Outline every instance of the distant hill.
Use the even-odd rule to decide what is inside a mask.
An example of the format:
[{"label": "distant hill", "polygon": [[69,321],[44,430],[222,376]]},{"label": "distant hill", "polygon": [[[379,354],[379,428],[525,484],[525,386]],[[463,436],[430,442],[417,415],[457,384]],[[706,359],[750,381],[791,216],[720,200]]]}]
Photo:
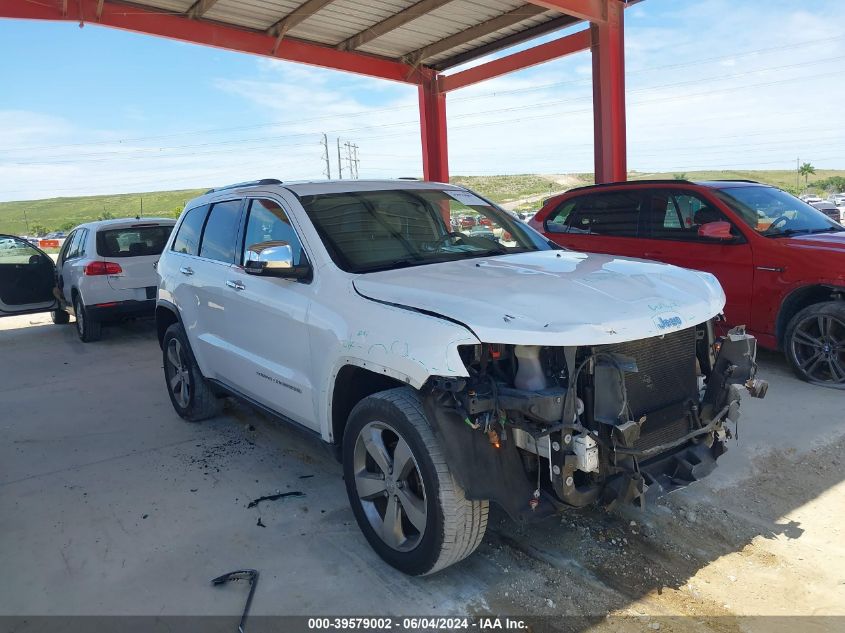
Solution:
[{"label": "distant hill", "polygon": [[130,217],[140,213],[143,198],[143,215],[148,216],[165,216],[176,217],[186,202],[207,190],[199,189],[78,197],[66,197],[26,201],[0,202],[0,233],[15,234],[27,234],[27,221],[30,229],[38,224],[51,231],[58,230],[96,219],[104,214],[109,214],[113,217]]},{"label": "distant hill", "polygon": [[[0,202],[0,233],[27,234],[27,227],[41,226],[50,231],[71,227],[82,222],[94,220],[105,214],[115,217],[132,216],[140,213],[143,199],[143,215],[177,216],[187,200],[204,193],[205,189],[196,189],[80,197],[66,197],[26,201]],[[450,181],[470,188],[498,203],[507,203],[507,208],[538,209],[544,197],[574,187],[593,183],[593,174],[519,174],[491,176],[453,176]],[[797,187],[795,170],[768,170],[764,171],[701,171],[678,173],[667,172],[653,173],[631,172],[628,179],[685,178],[689,180],[728,179],[750,179],[774,185],[796,193],[803,187],[803,177]],[[814,182],[837,176],[845,178],[845,170],[818,170],[808,181],[811,190]]]}]

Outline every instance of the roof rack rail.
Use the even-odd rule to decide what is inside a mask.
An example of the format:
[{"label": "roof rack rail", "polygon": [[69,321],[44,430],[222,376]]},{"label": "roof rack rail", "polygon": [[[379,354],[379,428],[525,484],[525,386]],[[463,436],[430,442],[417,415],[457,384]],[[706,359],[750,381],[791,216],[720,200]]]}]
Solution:
[{"label": "roof rack rail", "polygon": [[398,177],[397,180],[417,181],[421,180],[420,178],[416,177],[406,176],[402,176],[404,177]]},{"label": "roof rack rail", "polygon": [[282,181],[274,178],[267,178],[265,179],[236,183],[220,187],[209,189],[205,194],[209,194],[214,192],[250,186],[265,185],[279,185],[284,183]]},{"label": "roof rack rail", "polygon": [[577,187],[567,190],[567,192],[572,191],[577,191],[594,188],[599,188],[611,186],[634,184],[685,184],[690,185],[695,183],[688,180],[682,179],[667,178],[665,179],[639,179],[602,183]]},{"label": "roof rack rail", "polygon": [[758,184],[763,184],[758,181],[749,179],[713,179],[713,182],[742,182]]}]

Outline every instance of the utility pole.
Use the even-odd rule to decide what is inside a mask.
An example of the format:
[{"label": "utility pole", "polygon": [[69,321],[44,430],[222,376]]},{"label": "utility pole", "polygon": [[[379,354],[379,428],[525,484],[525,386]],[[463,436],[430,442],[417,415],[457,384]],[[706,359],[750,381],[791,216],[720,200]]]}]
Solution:
[{"label": "utility pole", "polygon": [[336,138],[337,144],[337,151],[338,165],[339,179],[343,179],[343,175],[341,153],[341,142],[339,137]]},{"label": "utility pole", "polygon": [[323,132],[321,144],[324,150],[323,158],[325,162],[325,174],[327,179],[331,180],[331,170],[330,165],[328,144],[327,139],[327,135]]},{"label": "utility pole", "polygon": [[355,179],[359,178],[358,166],[359,162],[358,153],[359,146],[356,144],[352,144],[353,154],[353,159]]},{"label": "utility pole", "polygon": [[359,160],[357,156],[357,152],[358,148],[357,144],[354,144],[347,141],[344,145],[345,145],[347,152],[347,160],[349,167],[350,177],[354,179],[358,179],[358,166]]},{"label": "utility pole", "polygon": [[26,212],[26,211],[25,207],[23,211],[24,217],[24,219],[26,227],[26,232],[28,236],[29,234],[29,229],[28,220]]},{"label": "utility pole", "polygon": [[800,188],[800,157],[796,159],[796,191],[801,191]]},{"label": "utility pole", "polygon": [[348,140],[344,144],[346,151],[346,158],[349,170],[350,179],[355,179],[352,160],[351,144]]}]

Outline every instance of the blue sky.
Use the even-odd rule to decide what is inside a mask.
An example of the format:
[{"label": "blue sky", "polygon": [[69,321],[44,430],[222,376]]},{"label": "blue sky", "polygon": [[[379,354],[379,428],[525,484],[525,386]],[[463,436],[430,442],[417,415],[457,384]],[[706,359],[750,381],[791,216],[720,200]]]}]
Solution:
[{"label": "blue sky", "polygon": [[[421,174],[415,88],[388,82],[86,25],[2,20],[0,26],[0,200],[206,186],[255,177],[322,178],[321,132],[359,144],[360,177],[393,177]],[[646,0],[626,11],[629,167],[641,171],[735,168],[790,169],[798,156],[820,167],[845,168],[845,81],[845,42],[840,31],[845,19],[845,3],[829,0],[800,3],[770,0],[680,2],[676,0]],[[592,121],[589,53],[583,53],[449,94],[450,171],[454,174],[538,173],[557,174],[592,170]],[[332,169],[336,177],[336,152],[332,151]]]}]

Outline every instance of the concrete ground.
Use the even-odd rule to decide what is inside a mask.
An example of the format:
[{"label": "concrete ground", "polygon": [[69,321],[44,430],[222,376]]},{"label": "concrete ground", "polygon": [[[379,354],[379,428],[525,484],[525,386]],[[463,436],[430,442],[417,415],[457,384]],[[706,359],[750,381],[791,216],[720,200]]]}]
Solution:
[{"label": "concrete ground", "polygon": [[[160,353],[151,321],[137,321],[105,329],[102,342],[82,345],[71,326],[53,326],[46,314],[0,319],[0,570],[0,615],[197,614],[239,614],[246,593],[235,587],[211,588],[210,578],[234,569],[255,566],[262,574],[251,611],[255,614],[484,614],[599,616],[631,614],[636,630],[683,630],[777,630],[770,620],[752,624],[738,616],[845,615],[845,490],[842,452],[845,441],[844,393],[805,384],[793,378],[780,355],[761,353],[761,375],[772,383],[766,401],[745,399],[739,437],[712,477],[641,512],[633,508],[610,514],[597,508],[571,512],[532,528],[521,528],[494,510],[485,542],[471,558],[430,578],[410,579],[384,565],[364,542],[348,507],[339,466],[317,443],[238,404],[228,405],[224,416],[197,425],[182,421],[173,411],[164,388]],[[252,499],[279,492],[303,493],[248,508]],[[827,630],[832,621],[806,620],[800,630]],[[591,621],[582,628],[619,629]]]}]

